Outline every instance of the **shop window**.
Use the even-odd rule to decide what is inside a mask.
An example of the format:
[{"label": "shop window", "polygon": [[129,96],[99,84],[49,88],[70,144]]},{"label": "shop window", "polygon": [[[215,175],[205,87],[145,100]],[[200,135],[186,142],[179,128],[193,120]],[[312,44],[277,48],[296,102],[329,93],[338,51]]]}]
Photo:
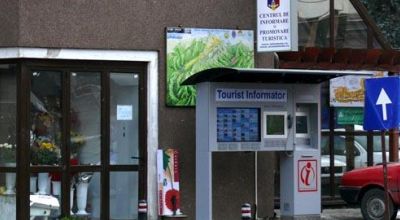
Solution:
[{"label": "shop window", "polygon": [[16,65],[0,64],[0,214],[1,218],[9,220],[16,220],[16,194],[18,193],[16,189],[16,157],[18,146],[17,147],[16,128],[17,107],[16,96],[17,79],[15,72]]},{"label": "shop window", "polygon": [[[138,219],[137,207],[139,199],[144,199],[146,194],[146,138],[145,134],[146,108],[146,91],[144,80],[146,65],[135,63],[97,62],[58,62],[21,60],[18,65],[0,65],[0,219],[59,219],[65,216],[74,216],[85,219]],[[43,205],[44,199],[49,204]]]},{"label": "shop window", "polygon": [[71,83],[70,98],[71,102],[70,107],[70,156],[71,160],[76,160],[76,164],[101,164],[101,86],[101,77],[99,72],[72,72],[70,75]]},{"label": "shop window", "polygon": [[69,204],[71,212],[79,216],[89,216],[90,219],[100,219],[101,213],[101,176],[100,172],[83,172],[76,174],[72,174],[73,178],[72,179],[70,190],[70,204]]},{"label": "shop window", "polygon": [[62,134],[61,129],[62,116],[61,107],[61,84],[62,86],[61,77],[61,72],[45,71],[35,71],[32,73],[30,97],[31,107],[31,119],[30,138],[31,150],[30,148],[31,156],[31,165],[59,165],[61,161]]},{"label": "shop window", "polygon": [[16,135],[16,118],[17,114],[16,109],[16,76],[14,70],[15,66],[11,65],[0,64],[0,164],[4,166],[10,167],[15,167],[16,159],[16,150],[17,146]]}]

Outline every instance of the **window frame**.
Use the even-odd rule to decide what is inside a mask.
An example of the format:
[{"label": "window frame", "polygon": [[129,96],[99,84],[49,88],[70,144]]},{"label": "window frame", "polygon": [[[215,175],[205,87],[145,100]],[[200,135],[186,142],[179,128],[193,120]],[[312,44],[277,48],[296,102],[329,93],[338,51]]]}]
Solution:
[{"label": "window frame", "polygon": [[[18,195],[16,203],[17,215],[17,219],[29,219],[30,213],[29,199],[30,191],[29,189],[30,173],[43,172],[62,172],[62,181],[70,181],[71,178],[69,174],[72,172],[101,172],[100,184],[101,200],[101,219],[108,219],[110,215],[110,203],[109,199],[110,195],[109,191],[110,185],[110,173],[116,171],[137,172],[139,176],[138,186],[139,190],[138,200],[147,198],[147,150],[145,147],[139,148],[140,159],[138,165],[111,165],[109,161],[110,123],[109,121],[110,91],[109,85],[110,81],[110,73],[114,72],[123,73],[135,73],[139,74],[139,110],[139,146],[147,146],[147,76],[147,66],[145,62],[93,61],[86,61],[29,59],[17,59],[1,60],[0,64],[17,64],[17,70],[16,75],[17,81],[17,123],[17,167],[0,167],[0,172],[17,172],[17,182],[16,187]],[[29,141],[30,136],[29,132],[30,120],[30,93],[31,73],[38,70],[62,71],[62,95],[61,99],[62,117],[62,161],[59,166],[30,166],[30,157],[26,150],[26,146],[30,146]],[[69,166],[69,157],[65,156],[70,154],[69,145],[69,131],[70,73],[75,71],[86,72],[100,72],[101,80],[101,164],[92,166],[87,165]],[[70,215],[69,199],[69,184],[62,184],[61,216],[66,216]]]}]

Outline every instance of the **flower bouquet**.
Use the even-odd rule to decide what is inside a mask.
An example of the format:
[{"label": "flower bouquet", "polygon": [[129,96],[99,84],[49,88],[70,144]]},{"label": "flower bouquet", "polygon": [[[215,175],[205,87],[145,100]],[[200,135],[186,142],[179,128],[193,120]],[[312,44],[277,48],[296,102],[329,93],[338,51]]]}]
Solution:
[{"label": "flower bouquet", "polygon": [[16,145],[14,145],[7,143],[3,143],[5,144],[0,144],[0,163],[6,164],[7,163],[15,163],[16,161]]},{"label": "flower bouquet", "polygon": [[34,117],[34,123],[32,128],[36,135],[40,136],[48,134],[49,130],[53,125],[55,123],[55,119],[54,118],[50,113],[44,112],[38,112],[40,113],[36,113]]},{"label": "flower bouquet", "polygon": [[86,141],[85,142],[85,137],[79,133],[74,131],[71,131],[70,134],[70,138],[71,154],[74,156],[72,157],[76,157],[79,151],[79,148],[84,145]]},{"label": "flower bouquet", "polygon": [[37,165],[54,165],[58,164],[60,157],[60,149],[54,143],[47,139],[37,139],[32,147],[31,156],[31,160],[32,164]]}]

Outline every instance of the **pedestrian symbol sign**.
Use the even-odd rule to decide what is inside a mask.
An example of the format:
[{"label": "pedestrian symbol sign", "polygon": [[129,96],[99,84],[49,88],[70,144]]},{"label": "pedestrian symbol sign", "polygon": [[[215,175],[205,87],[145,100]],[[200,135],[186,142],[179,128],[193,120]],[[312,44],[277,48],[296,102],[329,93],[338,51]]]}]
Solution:
[{"label": "pedestrian symbol sign", "polygon": [[381,78],[367,79],[365,81],[365,100],[364,125],[364,130],[385,130],[394,128],[398,128],[400,123],[399,111],[400,105],[399,95],[400,91],[400,77],[385,77]]}]

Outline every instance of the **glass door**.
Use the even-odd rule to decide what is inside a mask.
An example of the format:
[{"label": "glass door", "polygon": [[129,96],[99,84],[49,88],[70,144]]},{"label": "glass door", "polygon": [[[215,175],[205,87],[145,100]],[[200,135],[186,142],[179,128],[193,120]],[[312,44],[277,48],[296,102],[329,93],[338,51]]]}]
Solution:
[{"label": "glass door", "polygon": [[[139,91],[139,75],[134,73],[110,73],[110,154],[109,161],[112,166],[118,167],[118,165],[122,168],[127,165],[139,165],[141,158],[139,151]],[[139,176],[137,170],[127,170],[123,171],[115,171],[110,173],[110,219],[138,219],[137,206],[138,202]],[[127,182],[131,183],[130,187],[125,186]]]},{"label": "glass door", "polygon": [[[28,216],[32,219],[58,219],[65,216],[74,216],[86,219],[138,219],[138,200],[146,196],[145,171],[145,124],[146,118],[144,100],[145,91],[143,80],[143,71],[114,71],[109,67],[90,66],[69,68],[53,66],[49,68],[38,68],[34,66],[28,68],[28,76],[22,82],[30,82],[27,86],[28,95],[27,116],[28,120],[25,124],[29,131],[29,151],[29,155],[23,166],[28,167],[25,183],[29,183],[29,189],[24,193],[29,200],[29,211],[22,216]],[[22,201],[21,206],[28,203]],[[115,68],[120,70],[125,68]]]}]

